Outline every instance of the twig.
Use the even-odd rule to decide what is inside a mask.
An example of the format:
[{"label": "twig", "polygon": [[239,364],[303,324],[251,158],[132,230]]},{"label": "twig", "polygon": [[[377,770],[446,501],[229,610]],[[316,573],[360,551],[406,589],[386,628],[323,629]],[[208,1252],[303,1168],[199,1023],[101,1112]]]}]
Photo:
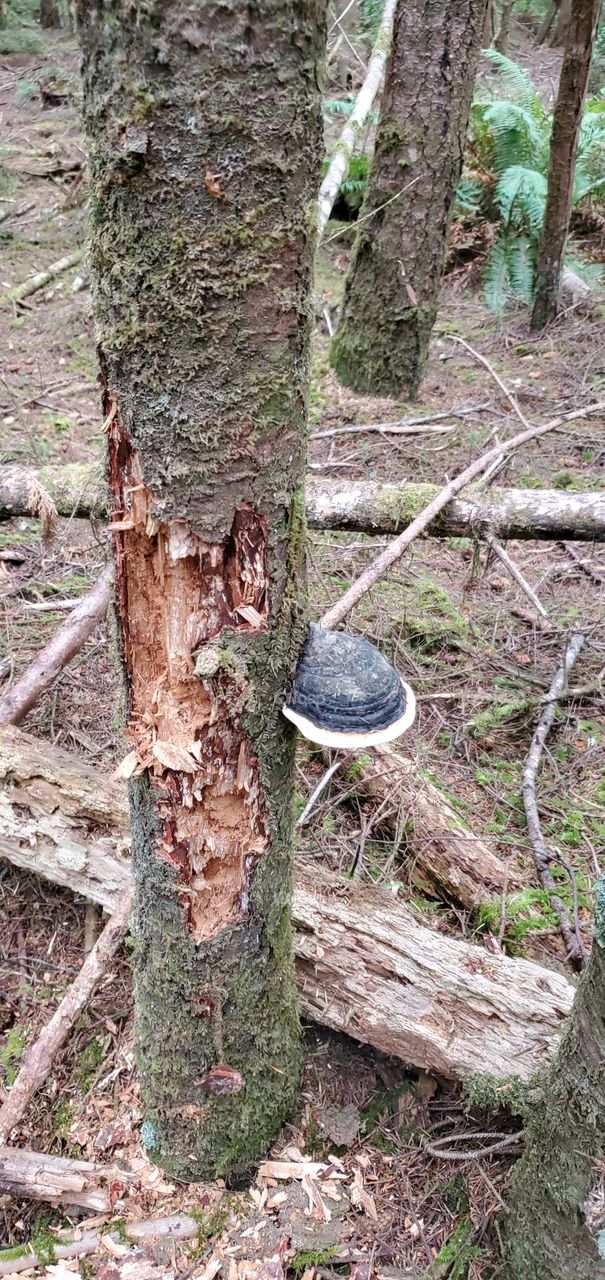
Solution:
[{"label": "twig", "polygon": [[364,424],[354,424],[310,433],[310,439],[321,439],[354,433],[379,432],[401,434],[416,434],[416,429],[433,431],[436,429],[429,425],[453,418],[462,418],[473,415],[488,407],[489,402],[485,402],[480,405],[465,407],[444,411],[423,417],[409,417],[391,422]]},{"label": "twig", "polygon": [[598,572],[591,564],[581,557],[573,546],[567,542],[563,542],[562,545],[565,551],[568,555],[577,565],[584,574],[600,585],[605,585],[605,575]]},{"label": "twig", "polygon": [[43,691],[51,685],[61,670],[80,650],[107,610],[111,596],[112,569],[108,566],[90,592],[81,600],[49,643],[40,653],[21,678],[0,701],[0,724],[20,724]]},{"label": "twig", "polygon": [[531,430],[530,424],[522,412],[516,399],[490,363],[487,358],[477,351],[464,339],[456,335],[448,334],[450,340],[457,343],[462,346],[479,362],[484,366],[492,378],[496,383],[510,404],[513,410],[526,430]]},{"label": "twig", "polygon": [[[517,1132],[512,1134],[504,1135],[490,1146],[469,1151],[458,1151],[454,1148],[447,1148],[439,1144],[453,1140],[449,1138],[439,1139],[434,1142],[425,1142],[422,1148],[439,1159],[458,1161],[476,1161],[505,1150],[519,1144],[523,1139],[523,1132]],[[490,1132],[475,1134],[461,1134],[454,1138],[455,1141],[462,1141],[492,1137]]]},{"label": "twig", "polygon": [[400,198],[405,193],[413,187],[421,179],[419,174],[386,201],[357,218],[355,222],[346,224],[340,227],[322,243],[326,245],[336,239],[353,232],[356,234],[360,225],[377,214]]},{"label": "twig", "polygon": [[324,773],[321,779],[312,792],[305,806],[296,823],[296,829],[304,826],[318,799],[333,776],[344,762],[346,758],[347,753],[341,753],[336,760],[329,767]]},{"label": "twig", "polygon": [[20,1121],[32,1097],[48,1076],[55,1058],[77,1019],[81,1014],[122,941],[127,929],[132,892],[128,885],[95,945],[90,952],[77,977],[39,1037],[25,1053],[19,1072],[6,1100],[0,1109],[0,1142],[7,1142],[13,1129]]},{"label": "twig", "polygon": [[0,298],[0,303],[18,302],[39,290],[56,277],[80,263],[84,257],[84,250],[80,249],[54,263],[44,271],[38,273],[19,285],[10,290]]},{"label": "twig", "polygon": [[586,953],[576,913],[572,930],[567,909],[558,895],[557,888],[550,866],[552,859],[546,847],[541,827],[536,798],[536,779],[545,742],[556,715],[558,697],[564,692],[568,676],[584,646],[584,636],[576,633],[572,636],[564,654],[562,664],[556,672],[549,690],[550,700],[541,713],[523,769],[522,791],[527,823],[536,870],[543,888],[547,891],[551,905],[557,915],[569,958],[573,958],[582,969],[586,963]]},{"label": "twig", "polygon": [[484,538],[488,545],[508,571],[511,576],[524,593],[542,619],[549,621],[549,615],[532,588],[505,549],[491,534],[487,533]]},{"label": "twig", "polygon": [[326,173],[320,187],[317,204],[317,231],[320,238],[329,219],[339,188],[348,170],[356,140],[370,110],[379,87],[391,43],[394,17],[398,0],[386,0],[380,26],[369,62],[366,76],[356,99],[352,114],[348,119],[336,144]]},{"label": "twig", "polygon": [[437,515],[447,506],[451,499],[486,469],[497,456],[509,454],[516,449],[556,428],[564,421],[570,421],[585,417],[593,413],[605,411],[605,402],[601,401],[520,433],[505,442],[494,447],[474,461],[444,487],[418,516],[352,584],[335,605],[325,613],[321,621],[323,628],[331,629],[341,622],[363,596],[401,556],[406,549],[419,535],[425,531]]}]

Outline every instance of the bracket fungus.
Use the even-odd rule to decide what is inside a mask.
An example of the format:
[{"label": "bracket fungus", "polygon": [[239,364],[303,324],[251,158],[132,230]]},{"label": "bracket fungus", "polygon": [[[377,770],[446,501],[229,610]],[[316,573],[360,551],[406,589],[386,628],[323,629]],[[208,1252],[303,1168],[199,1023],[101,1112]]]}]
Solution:
[{"label": "bracket fungus", "polygon": [[302,650],[288,699],[282,712],[311,742],[342,749],[348,749],[383,744],[399,738],[413,723],[416,712],[416,701],[413,691],[375,646],[365,639],[345,633],[327,631],[318,624],[312,623]]}]

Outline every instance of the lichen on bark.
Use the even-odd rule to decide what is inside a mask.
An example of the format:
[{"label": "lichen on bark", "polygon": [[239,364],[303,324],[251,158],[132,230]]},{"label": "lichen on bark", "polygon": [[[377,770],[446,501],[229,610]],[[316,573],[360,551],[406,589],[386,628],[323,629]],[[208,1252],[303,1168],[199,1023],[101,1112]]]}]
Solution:
[{"label": "lichen on bark", "polygon": [[340,319],[331,347],[331,362],[341,381],[359,393],[415,397],[425,367],[431,330],[435,321],[453,203],[462,166],[463,150],[485,11],[485,0],[423,0],[397,7],[374,156],[351,266],[347,277]]},{"label": "lichen on bark", "polygon": [[280,708],[306,623],[300,489],[304,479],[313,203],[319,179],[321,126],[318,74],[323,17],[321,0],[269,0],[258,13],[238,0],[217,1],[80,0],[78,19],[84,58],[84,115],[90,148],[91,255],[108,443],[118,612],[129,703],[129,763],[135,880],[135,971],[138,1058],[146,1109],[144,1139],[152,1155],[177,1179],[241,1175],[263,1153],[296,1103],[299,1053],[290,928],[293,742]]}]

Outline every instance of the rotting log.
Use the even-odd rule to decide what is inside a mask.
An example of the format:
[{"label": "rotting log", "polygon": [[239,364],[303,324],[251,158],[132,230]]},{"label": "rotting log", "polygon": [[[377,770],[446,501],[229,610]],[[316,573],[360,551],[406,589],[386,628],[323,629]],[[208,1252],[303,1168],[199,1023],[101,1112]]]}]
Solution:
[{"label": "rotting log", "polygon": [[[481,1070],[503,1078],[515,1074],[525,1078],[545,1064],[574,994],[568,979],[532,963],[493,955],[480,947],[447,938],[419,923],[407,907],[385,890],[346,881],[304,861],[298,865],[293,906],[294,939],[298,987],[303,1014],[413,1064],[456,1078]],[[0,772],[5,806],[15,799],[11,822],[1,824],[0,855],[110,908],[128,888],[130,872],[125,856],[127,813],[125,793],[118,784],[106,781],[91,769],[76,765],[65,752],[40,748],[36,761],[29,736],[14,728],[0,732]],[[103,864],[114,887],[110,896],[98,877],[98,862],[86,859],[91,835],[104,843]],[[460,843],[454,839],[450,852],[459,858]],[[78,774],[81,778],[82,803],[78,809]],[[96,809],[91,800],[95,785],[99,789]]]},{"label": "rotting log", "polygon": [[83,116],[90,157],[90,264],[107,441],[118,621],[127,693],[129,741],[137,763],[130,782],[134,877],[136,1043],[145,1115],[143,1139],[150,1156],[180,1180],[242,1175],[250,1171],[298,1103],[300,1052],[290,920],[293,841],[294,735],[279,712],[305,633],[304,475],[315,204],[323,152],[319,68],[325,39],[323,0],[266,0],[260,7],[233,0],[192,5],[184,0],[84,0],[76,8],[83,67]]},{"label": "rotting log", "polygon": [[[463,536],[489,531],[501,538],[543,540],[605,541],[605,493],[539,489],[477,488],[469,487],[463,497],[454,498],[432,523],[428,532],[434,537]],[[354,480],[345,482],[306,476],[306,515],[309,526],[317,530],[348,530],[376,535],[398,533],[410,523],[440,491],[439,485],[405,482],[398,484]],[[95,464],[72,463],[60,466],[49,465],[29,470],[20,466],[5,466],[0,477],[0,520],[31,514],[28,497],[28,484],[31,477],[45,490],[62,516],[102,516],[106,514],[106,491],[101,468]]]},{"label": "rotting log", "polygon": [[73,1204],[101,1213],[110,1211],[121,1193],[137,1177],[115,1165],[103,1165],[4,1146],[0,1146],[0,1194],[47,1201],[53,1204]]}]

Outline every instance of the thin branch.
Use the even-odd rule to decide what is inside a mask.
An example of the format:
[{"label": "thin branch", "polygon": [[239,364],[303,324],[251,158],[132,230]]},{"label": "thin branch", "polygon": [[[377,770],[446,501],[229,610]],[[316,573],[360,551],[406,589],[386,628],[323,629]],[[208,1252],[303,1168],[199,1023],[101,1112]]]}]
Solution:
[{"label": "thin branch", "polygon": [[[145,1243],[158,1239],[173,1240],[195,1239],[200,1232],[199,1220],[186,1213],[162,1218],[155,1218],[127,1224],[127,1235],[130,1240]],[[117,1244],[122,1243],[123,1231],[118,1225],[113,1231],[110,1224],[80,1233],[80,1239],[63,1244],[60,1236],[53,1238],[52,1254],[57,1261],[86,1256],[95,1253],[102,1240],[109,1238]],[[0,1263],[0,1278],[10,1276],[31,1269],[48,1261],[48,1250],[39,1255],[33,1250],[20,1257]]]},{"label": "thin branch", "polygon": [[333,776],[345,761],[347,757],[348,753],[340,753],[337,758],[328,768],[312,792],[306,804],[295,825],[298,829],[304,826],[314,807],[318,799]]},{"label": "thin branch", "polygon": [[489,402],[485,402],[477,406],[471,406],[445,411],[422,417],[408,417],[391,422],[364,424],[351,424],[344,426],[325,430],[312,432],[309,438],[313,440],[358,433],[375,432],[401,434],[416,434],[426,430],[430,432],[444,430],[444,428],[436,428],[431,425],[454,418],[462,418],[473,415],[489,407]]},{"label": "thin branch", "polygon": [[42,288],[59,275],[79,264],[84,257],[85,250],[80,249],[54,263],[44,271],[38,273],[19,285],[10,290],[0,298],[0,303],[17,302],[31,295]]},{"label": "thin branch", "polygon": [[485,535],[485,540],[491,549],[508,571],[510,575],[524,593],[541,618],[550,622],[548,613],[541,603],[533,589],[506,550],[490,533]]},{"label": "thin branch", "polygon": [[480,353],[474,348],[464,339],[456,335],[447,335],[450,340],[457,343],[465,348],[477,361],[483,365],[491,376],[507,399],[516,415],[526,430],[531,430],[530,424],[522,412],[517,401],[485,356]]},{"label": "thin branch", "polygon": [[565,651],[562,663],[556,672],[549,690],[549,701],[541,713],[523,769],[522,791],[528,829],[536,871],[543,887],[548,893],[551,905],[557,915],[569,958],[573,958],[581,968],[585,967],[587,957],[576,913],[573,928],[570,922],[568,911],[558,894],[557,887],[551,869],[552,858],[546,847],[540,821],[536,798],[536,779],[546,739],[555,719],[558,697],[564,692],[568,677],[584,645],[584,636],[576,633],[572,637]]},{"label": "thin branch", "polygon": [[0,1111],[0,1142],[7,1142],[13,1129],[20,1121],[31,1099],[47,1078],[57,1054],[86,1005],[120,945],[127,930],[132,891],[128,885],[99,938],[87,957],[77,977],[39,1037],[26,1051],[17,1077]]},{"label": "thin branch", "polygon": [[358,95],[351,115],[348,119],[337,142],[319,192],[317,204],[317,231],[320,239],[329,218],[340,186],[348,171],[356,140],[372,106],[381,81],[392,38],[393,24],[397,0],[386,0],[381,22],[369,63],[367,73]]},{"label": "thin branch", "polygon": [[518,434],[507,441],[492,448],[469,465],[443,488],[401,535],[392,542],[346,591],[337,603],[325,613],[320,623],[328,630],[339,624],[357,603],[398,559],[412,542],[425,531],[438,514],[447,506],[451,499],[483,472],[498,455],[504,456],[553,430],[565,421],[577,420],[597,412],[605,412],[605,401],[600,401]]},{"label": "thin branch", "polygon": [[108,566],[90,592],[81,600],[49,643],[39,654],[20,679],[0,701],[0,724],[20,724],[43,691],[50,686],[63,668],[80,650],[106,612],[111,596],[112,568]]},{"label": "thin branch", "polygon": [[397,200],[420,180],[419,174],[396,193],[383,203],[365,213],[354,222],[342,226],[324,241],[326,245],[345,234],[352,233],[356,233],[360,225],[377,214]]}]

